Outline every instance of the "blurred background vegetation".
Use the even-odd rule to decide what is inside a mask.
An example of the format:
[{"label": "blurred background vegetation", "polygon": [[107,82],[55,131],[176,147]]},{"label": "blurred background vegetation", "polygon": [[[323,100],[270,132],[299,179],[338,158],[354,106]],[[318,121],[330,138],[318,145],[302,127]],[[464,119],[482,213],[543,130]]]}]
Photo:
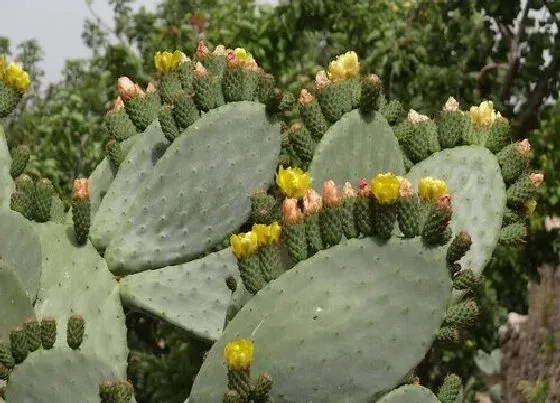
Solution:
[{"label": "blurred background vegetation", "polygon": [[[559,231],[545,228],[545,218],[560,214],[560,104],[556,104],[560,85],[560,0],[441,0],[393,1],[349,0],[286,0],[274,6],[257,6],[253,0],[161,0],[155,12],[141,8],[134,12],[134,0],[108,0],[114,9],[114,21],[103,21],[93,13],[84,23],[82,39],[92,52],[91,58],[84,60],[67,59],[62,80],[41,89],[43,73],[38,66],[43,54],[40,43],[34,40],[12,45],[7,37],[0,38],[0,52],[17,59],[33,77],[33,86],[13,116],[3,122],[10,146],[27,143],[33,150],[30,172],[50,178],[61,194],[66,195],[74,177],[89,174],[102,158],[106,134],[101,123],[105,112],[116,97],[115,81],[124,74],[146,86],[153,71],[153,54],[159,50],[181,50],[188,54],[193,52],[201,37],[214,46],[219,43],[232,47],[244,47],[252,53],[261,66],[274,75],[282,88],[296,92],[312,83],[314,75],[336,55],[354,49],[362,59],[362,70],[378,74],[383,80],[387,96],[428,115],[434,115],[450,95],[459,100],[464,108],[489,98],[501,113],[511,119],[516,139],[529,138],[534,150],[534,164],[546,174],[536,212],[531,219],[528,243],[520,248],[498,248],[485,272],[486,278],[480,297],[484,308],[479,325],[463,338],[461,349],[431,351],[417,373],[423,384],[436,385],[448,371],[454,371],[473,384],[473,391],[486,388],[473,360],[478,350],[489,352],[497,347],[497,330],[510,311],[526,313],[527,281],[537,278],[536,269],[542,262],[558,263],[560,244]],[[129,375],[134,381],[139,402],[183,402],[208,346],[140,314],[129,312],[127,318],[131,351]]]}]

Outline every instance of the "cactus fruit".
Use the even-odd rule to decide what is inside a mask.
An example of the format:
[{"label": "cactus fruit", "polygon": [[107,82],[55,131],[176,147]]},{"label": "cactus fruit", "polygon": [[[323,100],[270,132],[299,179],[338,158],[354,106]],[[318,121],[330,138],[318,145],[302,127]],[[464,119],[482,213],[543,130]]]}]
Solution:
[{"label": "cactus fruit", "polygon": [[437,397],[441,403],[456,403],[457,399],[461,392],[462,386],[462,381],[458,376],[453,374],[448,374],[445,378],[439,390],[438,389]]},{"label": "cactus fruit", "polygon": [[43,317],[40,328],[41,332],[41,337],[42,345],[45,350],[49,350],[53,348],[53,347],[56,342],[56,322],[54,318],[50,317]]},{"label": "cactus fruit", "polygon": [[24,71],[21,65],[13,63],[14,62],[7,64],[3,55],[0,55],[0,118],[3,118],[9,115],[15,108],[20,101],[30,85],[30,78],[28,73]]},{"label": "cactus fruit", "polygon": [[91,206],[89,196],[89,184],[87,179],[83,178],[79,178],[74,181],[72,192],[72,207],[74,231],[77,244],[81,246],[86,245],[90,229],[91,221]]},{"label": "cactus fruit", "polygon": [[74,350],[79,348],[83,340],[85,323],[83,317],[79,315],[73,315],[69,317],[67,327],[67,342],[70,348]]},{"label": "cactus fruit", "polygon": [[20,145],[13,151],[12,156],[12,161],[10,169],[10,175],[15,178],[23,173],[28,162],[30,157],[30,150],[28,146],[24,145]]}]

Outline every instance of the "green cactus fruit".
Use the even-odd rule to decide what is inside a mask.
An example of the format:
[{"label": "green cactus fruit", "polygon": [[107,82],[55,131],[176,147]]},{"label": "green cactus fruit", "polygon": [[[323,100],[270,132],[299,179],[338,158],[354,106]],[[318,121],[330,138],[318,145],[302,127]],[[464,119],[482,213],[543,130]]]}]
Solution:
[{"label": "green cactus fruit", "polygon": [[346,113],[352,110],[352,86],[349,80],[342,80],[340,81],[330,82],[323,86],[317,90],[317,98],[324,116],[329,122],[333,123],[337,121]]},{"label": "green cactus fruit", "polygon": [[138,131],[144,131],[153,121],[157,119],[158,110],[161,105],[161,101],[158,95],[153,92],[149,92],[142,96],[138,96],[129,100],[125,104],[126,111]]},{"label": "green cactus fruit", "polygon": [[51,317],[44,317],[41,322],[41,339],[43,347],[46,351],[52,349],[56,341],[56,320]]},{"label": "green cactus fruit", "polygon": [[467,290],[476,291],[480,285],[480,278],[470,269],[463,269],[454,276],[453,281],[453,288],[459,290]]},{"label": "green cactus fruit", "polygon": [[443,205],[438,201],[433,204],[422,229],[422,237],[428,245],[443,245],[449,240],[447,237],[447,229],[452,216],[452,212],[451,207],[447,204]]},{"label": "green cactus fruit", "polygon": [[362,92],[361,84],[361,80],[357,78],[351,78],[347,80],[350,88],[351,99],[351,103],[352,109],[356,109],[359,108],[361,99],[361,90]]},{"label": "green cactus fruit", "polygon": [[10,170],[12,162],[12,158],[9,152],[4,132],[3,126],[0,125],[0,210],[8,210],[10,207],[10,203],[11,195],[14,191],[14,181],[10,174]]},{"label": "green cactus fruit", "polygon": [[302,165],[301,168],[306,171],[313,158],[314,152],[316,145],[308,130],[303,126],[296,124],[286,133],[292,146],[294,151],[299,158]]},{"label": "green cactus fruit", "polygon": [[158,120],[161,128],[166,138],[169,142],[173,142],[174,139],[180,135],[180,131],[175,122],[173,114],[174,110],[173,106],[169,105],[163,105],[158,111]]},{"label": "green cactus fruit", "polygon": [[489,261],[496,246],[501,228],[502,217],[506,202],[505,186],[501,177],[500,168],[494,155],[485,148],[477,146],[461,146],[450,149],[446,149],[431,156],[414,167],[407,176],[410,182],[416,186],[421,178],[429,176],[446,181],[448,191],[452,196],[453,214],[450,227],[454,234],[463,231],[468,232],[472,238],[473,244],[471,248],[460,261],[461,266],[471,268],[475,273],[479,274]]},{"label": "green cactus fruit", "polygon": [[[210,112],[186,130],[184,134],[175,140],[142,183],[137,195],[126,206],[118,207],[120,214],[116,216],[117,223],[106,222],[105,214],[100,218],[101,207],[94,219],[105,220],[105,225],[116,227],[114,232],[105,238],[110,242],[104,256],[111,270],[130,273],[180,263],[194,257],[241,226],[248,218],[250,211],[249,195],[256,189],[267,188],[273,179],[280,147],[279,126],[268,119],[261,104],[245,101],[227,104]],[[203,235],[199,230],[203,221],[205,229]],[[122,197],[117,196],[115,202],[122,204]],[[224,141],[224,132],[228,132],[228,141]],[[119,188],[115,187],[114,193],[119,194]],[[163,238],[161,228],[166,228]]]},{"label": "green cactus fruit", "polygon": [[9,339],[13,358],[16,364],[22,363],[26,358],[28,354],[28,349],[26,335],[24,328],[20,326],[17,326],[10,331],[9,335]]},{"label": "green cactus fruit", "polygon": [[302,91],[299,102],[299,110],[304,124],[314,139],[318,141],[320,140],[329,128],[329,124],[326,119],[317,100],[307,92]]},{"label": "green cactus fruit", "polygon": [[72,195],[72,214],[74,233],[76,241],[79,246],[83,246],[87,243],[91,224],[91,206],[89,198],[89,185],[86,178],[75,179]]},{"label": "green cactus fruit", "polygon": [[275,279],[282,274],[283,270],[281,261],[280,252],[278,245],[267,245],[260,247],[257,253],[259,260],[259,266],[261,274],[265,281],[267,283]]},{"label": "green cactus fruit", "polygon": [[[223,364],[223,348],[233,339],[251,339],[255,346],[255,354],[251,366],[252,373],[274,373],[274,385],[270,394],[272,398],[284,401],[307,401],[330,402],[345,400],[355,402],[368,402],[374,396],[395,386],[423,357],[443,319],[447,305],[451,298],[451,282],[445,262],[445,251],[441,248],[424,248],[420,238],[404,240],[393,239],[381,246],[373,238],[347,240],[332,248],[320,252],[295,266],[264,288],[243,307],[228,325],[219,341],[213,345],[193,385],[189,403],[220,401],[226,386],[226,369]],[[403,322],[415,332],[411,339],[400,327]],[[428,277],[419,267],[431,268]],[[376,343],[367,343],[363,340],[376,340]]]},{"label": "green cactus fruit", "polygon": [[369,115],[375,110],[379,109],[379,100],[382,88],[382,83],[380,79],[377,75],[371,75],[364,77],[361,81],[361,90],[359,102],[359,108],[362,114]]},{"label": "green cactus fruit", "polygon": [[305,227],[308,252],[307,251],[307,256],[312,256],[320,250],[324,249],[325,247],[323,243],[321,227],[321,216],[320,211],[316,213],[307,215],[304,221]]},{"label": "green cactus fruit", "polygon": [[16,107],[20,101],[22,97],[22,93],[11,87],[6,85],[4,82],[0,81],[0,118],[4,118],[11,114]]},{"label": "green cactus fruit", "polygon": [[120,145],[115,139],[111,138],[107,142],[105,150],[111,166],[114,172],[117,172],[120,165],[125,159],[125,155],[122,150]]},{"label": "green cactus fruit", "polygon": [[65,205],[58,195],[53,195],[52,201],[51,205],[50,220],[57,223],[64,223],[66,219]]},{"label": "green cactus fruit", "polygon": [[462,386],[462,381],[457,375],[453,374],[448,374],[445,378],[442,384],[437,393],[437,397],[441,403],[456,403],[457,399],[461,392]]},{"label": "green cactus fruit", "polygon": [[274,115],[280,112],[281,106],[286,95],[278,88],[274,88],[265,104],[266,112],[270,115]]},{"label": "green cactus fruit", "polygon": [[[5,381],[6,381],[10,378],[9,377],[11,371],[5,366],[1,363],[0,364],[0,380]],[[3,395],[3,392],[0,394]]]},{"label": "green cactus fruit", "polygon": [[9,343],[0,340],[0,363],[8,369],[13,369],[15,365],[15,363],[11,350]]},{"label": "green cactus fruit", "polygon": [[224,70],[222,81],[222,90],[224,98],[226,102],[245,101],[249,101],[255,98],[255,93],[258,83],[257,73],[241,66],[237,67],[229,67]]},{"label": "green cactus fruit", "polygon": [[439,143],[437,131],[437,126],[435,122],[431,120],[414,125],[416,136],[426,138],[427,148],[429,154],[432,154],[441,151],[441,147]]},{"label": "green cactus fruit", "polygon": [[359,231],[354,215],[355,208],[357,198],[353,196],[344,199],[343,207],[341,216],[342,228],[344,236],[348,239],[357,238],[359,235]]},{"label": "green cactus fruit", "polygon": [[105,127],[110,137],[114,137],[117,141],[121,142],[135,135],[137,131],[136,132],[136,127],[126,112],[125,108],[120,107],[109,111],[106,113],[104,120]]},{"label": "green cactus fruit", "polygon": [[461,141],[464,129],[469,123],[468,118],[460,111],[448,111],[444,110],[440,114],[439,120],[437,121],[438,137],[439,142],[442,148],[451,148],[457,145]]},{"label": "green cactus fruit", "polygon": [[28,146],[24,145],[20,145],[13,151],[12,156],[12,161],[10,171],[11,177],[15,178],[23,173],[29,160],[31,152]]},{"label": "green cactus fruit", "polygon": [[261,70],[257,73],[257,77],[256,100],[262,103],[266,103],[270,97],[274,88],[275,84],[275,78],[271,75]]},{"label": "green cactus fruit", "polygon": [[41,330],[40,323],[34,318],[29,318],[25,321],[23,326],[27,343],[28,352],[32,352],[38,350],[41,346]]},{"label": "green cactus fruit", "polygon": [[375,176],[379,173],[388,172],[398,175],[404,174],[405,170],[398,143],[391,128],[383,117],[377,114],[367,117],[362,116],[357,109],[346,114],[327,131],[315,150],[315,154],[308,170],[313,178],[314,183],[321,185],[326,181],[332,180],[336,183],[344,183],[348,181],[355,183],[365,177]]},{"label": "green cactus fruit", "polygon": [[35,185],[35,196],[34,211],[33,215],[36,221],[41,222],[45,222],[50,220],[50,216],[52,201],[52,197],[54,193],[54,188],[51,181],[47,178],[41,178]]},{"label": "green cactus fruit", "polygon": [[374,220],[375,210],[375,204],[372,198],[367,197],[363,196],[359,196],[356,200],[355,204],[354,215],[355,220],[358,229],[360,233],[364,236],[372,236],[375,232]]},{"label": "green cactus fruit", "polygon": [[183,90],[190,93],[193,89],[193,71],[194,65],[191,60],[186,60],[185,62],[180,64],[178,68],[175,71],[175,73],[178,77],[181,83],[181,86]]},{"label": "green cactus fruit", "polygon": [[377,401],[377,403],[437,403],[441,403],[431,390],[418,385],[404,385],[390,392]]},{"label": "green cactus fruit", "polygon": [[376,226],[376,235],[381,239],[386,240],[390,238],[393,230],[395,226],[395,222],[397,221],[397,209],[396,205],[390,204],[377,204],[374,210],[374,219]]},{"label": "green cactus fruit", "polygon": [[221,95],[221,82],[219,78],[214,76],[207,72],[195,74],[193,82],[194,96],[194,100],[197,107],[202,111],[206,112],[214,108],[217,104],[219,92]]},{"label": "green cactus fruit", "polygon": [[244,288],[240,279],[236,260],[231,249],[227,248],[204,257],[181,265],[152,270],[124,277],[120,281],[120,296],[124,305],[134,307],[182,328],[189,333],[200,339],[215,341],[220,336],[231,296],[231,292],[224,284],[227,278],[231,277],[237,281],[237,292]]},{"label": "green cactus fruit", "polygon": [[227,62],[226,56],[221,54],[207,54],[200,58],[200,60],[205,68],[213,75],[220,78],[222,77],[225,71]]},{"label": "green cactus fruit", "polygon": [[511,140],[510,133],[510,125],[507,119],[503,118],[498,118],[493,124],[490,130],[485,146],[492,152],[496,154],[505,147],[510,144]]},{"label": "green cactus fruit", "polygon": [[413,192],[413,194],[400,197],[397,203],[396,210],[397,208],[397,219],[400,231],[403,233],[405,238],[413,238],[419,235],[420,202],[417,194]]},{"label": "green cactus fruit", "polygon": [[336,245],[341,241],[343,233],[342,228],[342,206],[331,206],[323,209],[320,213],[320,220],[321,234],[324,246],[328,248],[329,247]]},{"label": "green cactus fruit", "polygon": [[11,195],[10,206],[10,210],[20,213],[25,217],[29,219],[31,218],[31,210],[29,207],[29,200],[25,193],[20,191],[16,191]]},{"label": "green cactus fruit", "polygon": [[471,248],[472,244],[472,240],[469,234],[464,231],[460,231],[454,238],[449,247],[447,251],[447,262],[449,266],[453,265],[456,262],[461,259],[465,254]]},{"label": "green cactus fruit", "polygon": [[496,156],[501,169],[503,180],[506,184],[510,184],[516,181],[521,174],[528,168],[530,160],[528,153],[518,151],[521,148],[520,143],[514,143],[516,144],[511,144],[503,148]]},{"label": "green cactus fruit", "polygon": [[524,242],[527,236],[527,226],[523,223],[513,223],[501,229],[499,239],[499,243],[504,246],[514,246]]},{"label": "green cactus fruit", "polygon": [[238,266],[241,278],[245,287],[251,294],[255,294],[266,285],[265,279],[260,269],[260,261],[258,255],[252,255],[238,259]]},{"label": "green cactus fruit", "polygon": [[125,380],[120,380],[115,383],[113,390],[113,403],[130,403],[134,392],[133,385],[129,382]]},{"label": "green cactus fruit", "polygon": [[284,240],[287,250],[289,256],[294,262],[298,262],[304,260],[308,257],[308,251],[306,231],[306,225],[303,221],[299,223],[284,225],[283,231]]},{"label": "green cactus fruit", "polygon": [[450,326],[465,327],[474,325],[478,317],[479,313],[479,309],[475,302],[471,299],[467,299],[456,304],[450,306],[447,310],[445,317],[445,324]]},{"label": "green cactus fruit", "polygon": [[507,202],[510,207],[522,207],[529,201],[535,198],[537,194],[537,188],[538,184],[534,184],[530,174],[522,174],[516,182],[511,185],[507,190]]},{"label": "green cactus fruit", "polygon": [[251,223],[256,223],[271,224],[272,222],[280,220],[280,206],[274,197],[262,191],[256,193],[251,196],[251,210],[249,218]]},{"label": "green cactus fruit", "polygon": [[228,370],[227,376],[228,380],[227,388],[231,390],[236,390],[239,394],[246,402],[249,397],[251,392],[250,370]]},{"label": "green cactus fruit", "polygon": [[114,399],[113,398],[115,393],[114,388],[115,390],[115,382],[111,380],[105,380],[99,384],[99,396],[101,400],[101,403],[114,403]]},{"label": "green cactus fruit", "polygon": [[416,163],[421,161],[428,157],[430,154],[428,139],[425,135],[427,134],[428,130],[417,129],[417,126],[420,126],[424,124],[413,125],[407,121],[404,121],[395,128],[395,135],[398,139],[400,144],[408,157],[412,162]]},{"label": "green cactus fruit", "polygon": [[171,72],[163,75],[160,79],[158,83],[158,90],[163,102],[166,103],[172,103],[176,94],[182,91],[182,86],[181,79],[179,74],[175,72]]},{"label": "green cactus fruit", "polygon": [[272,388],[273,384],[273,378],[267,373],[262,373],[256,380],[252,389],[253,393],[252,394],[255,401],[266,403],[267,401],[268,395]]},{"label": "green cactus fruit", "polygon": [[195,102],[193,99],[192,95],[185,93],[180,93],[175,99],[173,105],[173,116],[177,126],[179,129],[181,131],[192,125],[200,117],[200,113],[196,106]]},{"label": "green cactus fruit", "polygon": [[278,112],[281,113],[288,112],[294,109],[296,101],[294,94],[290,92],[283,92],[278,107]]},{"label": "green cactus fruit", "polygon": [[67,342],[69,347],[74,350],[77,350],[80,346],[83,340],[84,332],[85,322],[82,316],[75,314],[69,317],[67,327]]},{"label": "green cactus fruit", "polygon": [[444,325],[437,331],[435,339],[436,341],[450,345],[455,345],[459,343],[460,339],[459,331],[456,327]]},{"label": "green cactus fruit", "polygon": [[381,96],[380,102],[379,111],[385,118],[391,126],[395,126],[401,123],[406,118],[407,114],[401,103],[397,100],[393,100],[387,101],[385,97]]},{"label": "green cactus fruit", "polygon": [[464,144],[469,145],[478,145],[482,146],[486,143],[490,133],[490,129],[485,127],[481,127],[474,124],[469,120],[466,124],[463,130],[462,136]]},{"label": "green cactus fruit", "polygon": [[8,340],[12,328],[21,325],[27,317],[34,317],[33,307],[24,285],[17,276],[16,273],[12,268],[4,266],[4,262],[0,261],[0,305],[2,308],[2,315],[0,315],[0,340]]},{"label": "green cactus fruit", "polygon": [[246,399],[241,396],[236,390],[227,390],[224,394],[222,401],[224,403],[246,403]]},{"label": "green cactus fruit", "polygon": [[523,221],[523,217],[522,216],[519,212],[506,207],[504,211],[502,226],[504,227],[510,224],[517,223]]},{"label": "green cactus fruit", "polygon": [[[109,365],[91,356],[78,351],[60,349],[47,352],[39,351],[31,355],[21,364],[17,366],[12,373],[6,389],[6,401],[19,402],[46,402],[69,403],[96,403],[100,402],[99,391],[99,385],[102,380],[115,377]],[[48,382],[39,381],[40,377],[48,373]]]}]

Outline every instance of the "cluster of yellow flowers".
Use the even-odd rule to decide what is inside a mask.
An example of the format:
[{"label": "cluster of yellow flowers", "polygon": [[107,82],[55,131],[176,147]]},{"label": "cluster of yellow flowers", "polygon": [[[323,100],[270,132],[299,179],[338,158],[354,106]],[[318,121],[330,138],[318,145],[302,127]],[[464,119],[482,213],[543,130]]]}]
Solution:
[{"label": "cluster of yellow flowers", "polygon": [[485,128],[490,128],[494,123],[497,119],[501,118],[501,113],[494,110],[492,101],[484,101],[478,106],[472,106],[468,112],[466,112],[471,121],[471,123],[477,126]]},{"label": "cluster of yellow flowers", "polygon": [[233,253],[238,259],[253,255],[259,247],[276,244],[279,240],[282,230],[281,225],[276,221],[269,225],[261,224],[254,224],[251,230],[246,233],[233,234],[230,238],[230,242]]},{"label": "cluster of yellow flowers", "polygon": [[9,63],[6,67],[6,62],[4,56],[0,56],[0,81],[4,82],[7,86],[12,88],[21,93],[25,93],[29,87],[31,81],[28,73],[24,70],[22,66],[14,63]]},{"label": "cluster of yellow flowers", "polygon": [[163,52],[159,51],[154,55],[154,62],[156,70],[161,74],[169,73],[175,70],[183,63],[187,60],[186,54],[177,50],[172,53],[167,51]]},{"label": "cluster of yellow flowers", "polygon": [[252,60],[253,60],[253,58],[252,54],[246,51],[245,49],[241,48],[237,48],[232,52],[234,52],[238,60],[243,63],[246,63]]},{"label": "cluster of yellow flowers", "polygon": [[435,179],[432,177],[424,177],[419,181],[418,186],[418,193],[421,199],[429,201],[435,200],[444,195],[448,193],[447,185],[444,181]]},{"label": "cluster of yellow flowers", "polygon": [[298,168],[289,167],[285,170],[281,165],[276,176],[276,183],[283,194],[290,198],[301,199],[309,188],[311,187],[312,180],[309,174]]},{"label": "cluster of yellow flowers", "polygon": [[345,53],[341,55],[336,56],[336,59],[330,62],[328,70],[328,76],[329,80],[334,81],[342,80],[351,78],[355,78],[359,77],[360,69],[360,65],[357,53],[353,51]]},{"label": "cluster of yellow flowers", "polygon": [[[380,174],[371,180],[370,187],[371,192],[380,204],[394,204],[401,196],[412,193],[412,189],[410,188],[410,184],[407,179],[390,173]],[[420,198],[427,201],[433,201],[448,193],[447,185],[444,181],[435,179],[431,177],[424,177],[419,181],[418,188],[418,193]]]},{"label": "cluster of yellow flowers", "polygon": [[236,340],[228,343],[224,349],[224,357],[229,371],[244,371],[249,369],[253,358],[254,350],[254,346],[252,342],[243,338],[242,340]]}]

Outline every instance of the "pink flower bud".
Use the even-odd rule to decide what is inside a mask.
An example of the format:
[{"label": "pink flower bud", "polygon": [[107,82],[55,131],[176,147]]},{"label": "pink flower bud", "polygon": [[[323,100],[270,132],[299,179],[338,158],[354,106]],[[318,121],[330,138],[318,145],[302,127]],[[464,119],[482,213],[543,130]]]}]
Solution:
[{"label": "pink flower bud", "polygon": [[441,196],[435,202],[438,209],[443,212],[451,212],[452,210],[451,202],[453,197],[449,194],[445,194]]},{"label": "pink flower bud", "polygon": [[202,57],[209,55],[211,53],[208,47],[205,45],[204,40],[201,39],[199,42],[198,46],[195,53],[199,58]]},{"label": "pink flower bud", "polygon": [[139,96],[139,86],[127,77],[119,77],[117,84],[117,88],[120,98],[125,102]]},{"label": "pink flower bud", "polygon": [[196,62],[195,65],[193,72],[193,75],[196,77],[202,77],[209,74],[208,70],[199,62]]},{"label": "pink flower bud", "polygon": [[523,156],[527,156],[529,153],[531,149],[528,139],[525,139],[515,144],[515,147],[518,153]]},{"label": "pink flower bud", "polygon": [[324,182],[323,189],[323,203],[325,207],[334,207],[342,205],[343,200],[341,192],[338,190],[334,181],[330,180],[331,181]]},{"label": "pink flower bud", "polygon": [[343,187],[343,199],[351,198],[356,196],[356,193],[352,186],[353,185],[349,182],[346,182]]},{"label": "pink flower bud", "polygon": [[303,213],[297,204],[297,199],[286,198],[283,203],[282,206],[283,222],[287,225],[296,224],[302,222],[304,217]]},{"label": "pink flower bud", "polygon": [[368,181],[364,178],[362,178],[359,183],[358,188],[357,195],[361,197],[371,197],[370,186]]},{"label": "pink flower bud", "polygon": [[78,201],[89,200],[89,184],[87,178],[78,178],[74,180],[72,191],[72,200]]},{"label": "pink flower bud", "polygon": [[117,111],[125,107],[125,106],[124,102],[120,96],[114,101],[112,111]]},{"label": "pink flower bud", "polygon": [[303,197],[303,212],[308,215],[313,214],[319,212],[322,208],[322,199],[321,195],[312,189],[308,189]]},{"label": "pink flower bud", "polygon": [[300,93],[299,102],[300,106],[304,107],[305,106],[310,103],[314,101],[315,99],[311,93],[305,89],[302,89]]},{"label": "pink flower bud", "polygon": [[543,183],[544,179],[544,175],[541,173],[531,173],[529,176],[531,182],[534,187],[537,188]]},{"label": "pink flower bud", "polygon": [[330,83],[330,81],[325,71],[324,70],[317,72],[315,79],[315,86],[318,90],[322,88]]},{"label": "pink flower bud", "polygon": [[158,90],[153,82],[149,82],[147,86],[146,91],[148,93],[154,93]]}]

